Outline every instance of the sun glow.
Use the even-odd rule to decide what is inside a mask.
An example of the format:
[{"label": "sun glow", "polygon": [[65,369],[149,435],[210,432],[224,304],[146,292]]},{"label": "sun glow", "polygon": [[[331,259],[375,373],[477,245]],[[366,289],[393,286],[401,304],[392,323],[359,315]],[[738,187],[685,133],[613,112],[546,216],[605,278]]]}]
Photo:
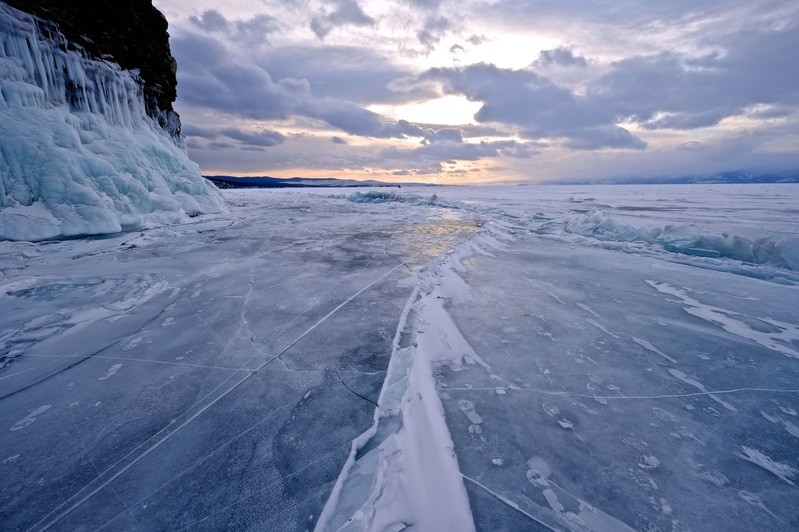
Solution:
[{"label": "sun glow", "polygon": [[370,110],[392,120],[406,120],[413,123],[451,125],[475,124],[474,116],[481,106],[481,102],[472,102],[462,96],[444,96],[436,99],[399,105],[374,105],[369,107]]}]

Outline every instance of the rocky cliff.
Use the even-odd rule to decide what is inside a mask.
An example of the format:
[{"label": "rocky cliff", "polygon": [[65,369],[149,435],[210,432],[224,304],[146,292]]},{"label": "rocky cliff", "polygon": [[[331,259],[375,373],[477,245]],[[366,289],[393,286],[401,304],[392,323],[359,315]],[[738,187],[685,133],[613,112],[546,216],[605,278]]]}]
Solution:
[{"label": "rocky cliff", "polygon": [[91,56],[97,59],[111,60],[127,70],[138,70],[144,83],[144,99],[148,114],[173,135],[178,136],[180,124],[172,106],[176,98],[176,63],[169,46],[168,24],[165,18],[152,4],[150,0],[2,0],[11,6],[57,24],[60,31],[72,45],[78,44]]}]

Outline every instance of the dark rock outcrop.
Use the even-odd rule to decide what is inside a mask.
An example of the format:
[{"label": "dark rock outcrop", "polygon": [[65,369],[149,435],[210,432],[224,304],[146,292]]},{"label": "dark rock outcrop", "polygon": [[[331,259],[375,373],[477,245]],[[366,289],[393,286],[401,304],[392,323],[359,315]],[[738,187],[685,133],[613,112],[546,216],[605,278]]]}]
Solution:
[{"label": "dark rock outcrop", "polygon": [[148,114],[159,122],[162,127],[177,136],[179,129],[179,120],[172,107],[176,97],[176,63],[169,46],[168,24],[163,14],[154,7],[151,0],[2,0],[11,6],[57,24],[61,32],[70,42],[82,46],[90,56],[115,62],[125,69],[139,71],[144,84],[144,96]]}]

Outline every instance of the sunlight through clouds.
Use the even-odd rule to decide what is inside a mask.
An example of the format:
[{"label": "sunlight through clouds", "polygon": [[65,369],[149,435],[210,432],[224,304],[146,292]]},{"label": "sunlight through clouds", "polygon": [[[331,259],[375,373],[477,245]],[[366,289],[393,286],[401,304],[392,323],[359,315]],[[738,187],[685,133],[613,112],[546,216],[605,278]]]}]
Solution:
[{"label": "sunlight through clouds", "polygon": [[799,5],[788,1],[709,0],[700,5],[677,2],[644,5],[635,0],[607,3],[593,1],[557,2],[414,0],[307,0],[275,1],[233,0],[223,5],[205,0],[188,5],[177,0],[155,0],[169,19],[173,52],[179,64],[178,110],[187,126],[189,153],[203,168],[238,175],[253,174],[284,175],[286,171],[323,177],[346,172],[350,177],[391,180],[395,174],[454,183],[464,179],[463,164],[479,165],[484,179],[542,179],[672,175],[689,167],[700,174],[743,169],[784,170],[799,167],[799,155],[791,141],[799,131]]},{"label": "sunlight through clouds", "polygon": [[430,100],[394,105],[377,105],[369,106],[368,109],[390,119],[397,120],[405,120],[416,123],[429,123],[445,125],[453,125],[476,124],[474,116],[481,106],[480,102],[473,102],[462,96],[449,95]]}]

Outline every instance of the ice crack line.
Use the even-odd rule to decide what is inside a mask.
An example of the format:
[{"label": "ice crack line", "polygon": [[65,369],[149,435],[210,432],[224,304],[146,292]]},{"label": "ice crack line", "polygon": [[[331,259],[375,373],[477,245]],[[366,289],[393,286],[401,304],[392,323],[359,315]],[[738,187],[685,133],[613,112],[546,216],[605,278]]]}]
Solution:
[{"label": "ice crack line", "polygon": [[[215,456],[221,451],[257,429],[265,422],[269,420],[269,417],[264,417],[238,434],[217,447],[214,450],[200,458],[191,465],[187,467],[133,504],[129,505],[122,504],[125,509],[110,519],[102,525],[99,526],[97,530],[101,530],[108,526],[125,513],[133,514],[132,510],[140,505],[160,492],[169,485],[193,471],[209,459]],[[281,409],[294,403],[292,402],[277,405],[274,409]],[[241,469],[246,472],[246,467]]]},{"label": "ice crack line", "polygon": [[[731,394],[748,392],[799,394],[799,389],[773,389],[744,387],[734,389],[700,392],[696,392],[681,394],[668,394],[645,396],[604,396],[584,394],[566,391],[557,391],[534,389],[516,388],[512,388],[513,391],[531,393],[537,393],[552,396],[581,397],[589,399],[596,398],[608,400],[639,400],[669,398],[678,398],[700,396],[705,396],[717,394]],[[455,390],[458,391],[488,391],[496,394],[497,387],[438,387],[437,389],[441,391]]]},{"label": "ice crack line", "polygon": [[362,395],[351,388],[347,384],[340,375],[338,370],[334,370],[335,374],[345,388],[353,394],[362,399],[370,403],[376,407],[379,405],[374,401]]},{"label": "ice crack line", "polygon": [[[193,405],[171,423],[160,430],[125,456],[110,466],[87,485],[51,511],[28,530],[41,528],[43,530],[50,528],[94,496],[146,456],[250,378],[283,354],[358,296],[402,267],[408,268],[407,264],[400,262],[381,276],[363,287],[316,322],[281,350],[278,354],[262,363],[256,368],[247,371],[246,366],[254,357]],[[242,377],[193,414],[188,413],[224,387],[238,372],[247,372]],[[308,311],[306,310],[282,329],[275,337],[273,341],[293,323]],[[113,469],[129,459],[130,461],[112,474]],[[177,420],[184,416],[188,416],[183,422],[178,424]],[[80,494],[88,490],[88,493],[76,500]],[[149,447],[140,452],[143,447],[154,441]],[[49,521],[50,516],[61,511]],[[324,297],[332,288],[319,297]],[[111,345],[93,354],[98,354]],[[109,476],[104,481],[102,476]],[[94,488],[90,488],[94,484],[98,484]],[[437,240],[443,240],[444,235]],[[417,257],[424,253],[420,252]],[[334,286],[340,285],[341,281]]]},{"label": "ice crack line", "polygon": [[[74,367],[75,367],[118,344],[136,334],[157,320],[165,313],[167,309],[177,298],[173,298],[167,305],[158,312],[156,316],[146,322],[124,337],[118,339],[109,343],[103,347],[88,355],[84,356],[75,362],[59,370],[21,388],[0,397],[1,400],[8,398],[33,387],[41,383],[49,380],[61,374]],[[55,362],[55,360],[41,365],[31,369],[36,369]],[[6,378],[22,373],[29,370],[25,370],[3,377]]]},{"label": "ice crack line", "polygon": [[[184,421],[166,434],[104,481],[41,527],[42,531],[50,528],[91,498],[174,435],[242,384],[309,334],[333,315],[361,294],[399,269],[401,265],[397,265],[356,292],[320,319],[277,354],[246,374],[234,384],[191,415]],[[34,525],[30,530],[35,529],[51,515],[66,505],[78,495],[76,494],[58,507]],[[103,474],[109,474],[113,468],[139,449],[141,446],[107,469]],[[101,479],[101,474],[85,488],[86,489],[93,483]],[[173,424],[166,427],[161,431],[169,429]]]},{"label": "ice crack line", "polygon": [[461,474],[462,478],[470,482],[488,493],[502,503],[522,514],[532,520],[548,529],[556,532],[562,530],[558,528],[554,528],[546,523],[543,522],[537,518],[521,509],[518,505],[476,480],[462,473]]}]

